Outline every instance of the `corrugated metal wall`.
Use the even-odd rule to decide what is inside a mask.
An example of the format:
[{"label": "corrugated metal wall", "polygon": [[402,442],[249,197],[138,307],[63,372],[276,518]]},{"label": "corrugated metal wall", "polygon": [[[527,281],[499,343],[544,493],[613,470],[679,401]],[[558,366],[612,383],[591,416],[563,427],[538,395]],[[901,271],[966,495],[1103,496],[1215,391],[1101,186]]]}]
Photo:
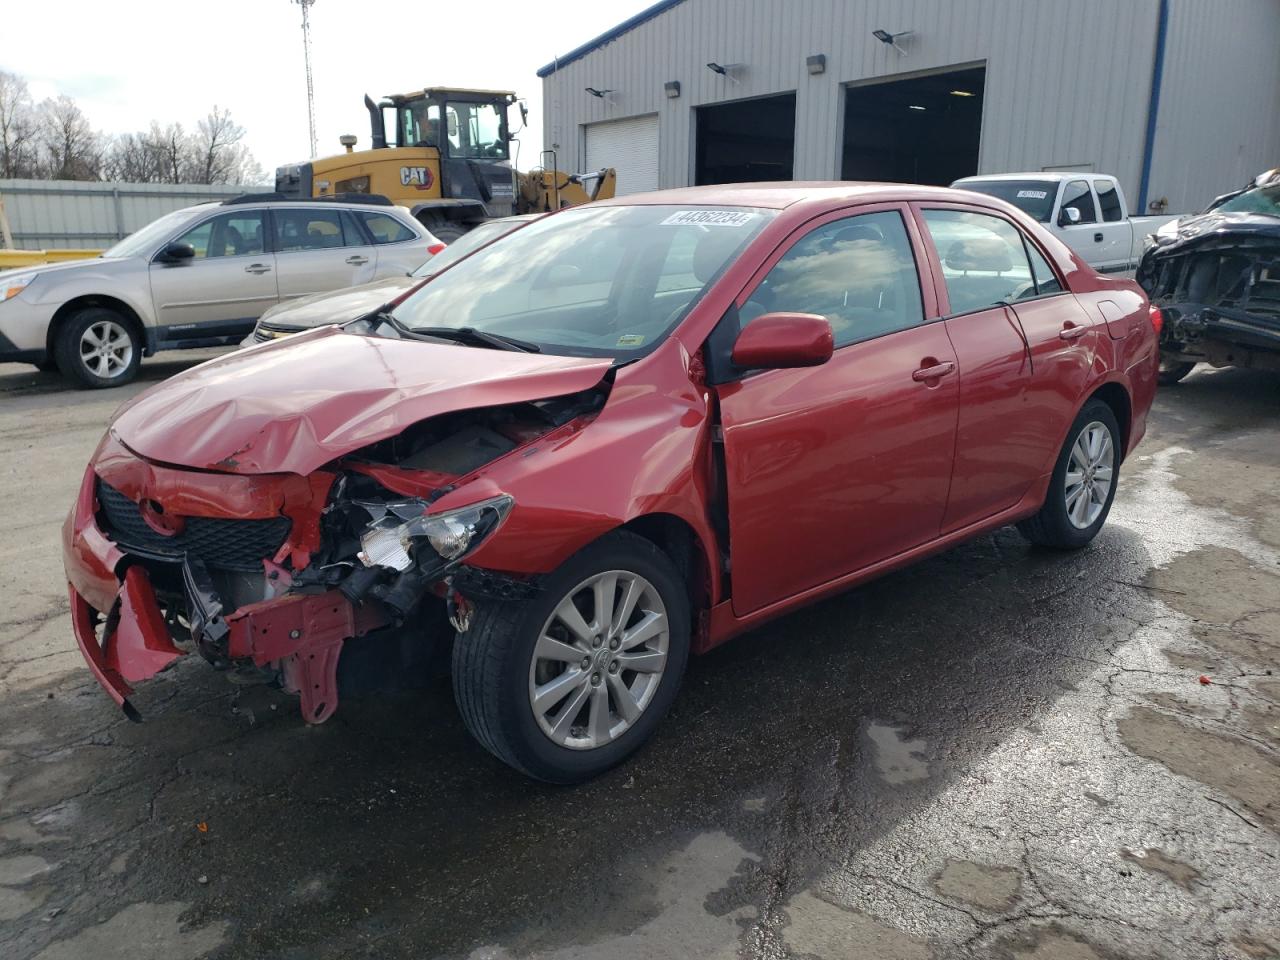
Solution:
[{"label": "corrugated metal wall", "polygon": [[1152,200],[1169,197],[1171,210],[1185,209],[1172,203],[1175,198],[1193,198],[1192,207],[1201,207],[1216,195],[1240,186],[1264,170],[1280,165],[1280,0],[1171,0],[1167,44],[1149,194]]},{"label": "corrugated metal wall", "polygon": [[[839,174],[844,84],[982,61],[988,67],[979,172],[1003,172],[1083,163],[1119,177],[1131,201],[1137,201],[1158,16],[1156,0],[687,0],[544,79],[544,141],[556,145],[562,166],[583,166],[582,124],[655,112],[660,116],[660,181],[663,187],[692,183],[693,106],[795,90],[797,95],[795,178],[829,179]],[[1245,93],[1259,77],[1274,116],[1280,4],[1273,0],[1172,0],[1171,42],[1224,47],[1233,30],[1248,38],[1250,51],[1272,44],[1268,53],[1243,62],[1209,54],[1223,82]],[[1168,196],[1172,210],[1196,208],[1240,178],[1207,160],[1203,169],[1186,170],[1170,155],[1151,184],[1152,196]],[[1165,63],[1165,101],[1176,99],[1207,67],[1170,51]],[[1218,114],[1222,140],[1235,146],[1259,120],[1233,109]],[[1260,156],[1275,147],[1275,134],[1252,134],[1237,163],[1265,168]],[[1183,109],[1162,113],[1160,151],[1188,124]],[[914,32],[903,55],[872,37],[876,29]],[[804,59],[819,52],[827,57],[826,73],[810,77]],[[742,65],[732,80],[709,71],[707,61]],[[610,103],[586,94],[586,86],[613,90]],[[681,97],[668,100],[662,84],[680,80]],[[1204,34],[1214,16],[1226,20]],[[1216,108],[1195,97],[1203,113]]]},{"label": "corrugated metal wall", "polygon": [[0,179],[0,193],[16,247],[22,249],[105,248],[164,214],[187,206],[271,189],[262,186],[145,184],[77,181],[49,181],[18,179]]}]

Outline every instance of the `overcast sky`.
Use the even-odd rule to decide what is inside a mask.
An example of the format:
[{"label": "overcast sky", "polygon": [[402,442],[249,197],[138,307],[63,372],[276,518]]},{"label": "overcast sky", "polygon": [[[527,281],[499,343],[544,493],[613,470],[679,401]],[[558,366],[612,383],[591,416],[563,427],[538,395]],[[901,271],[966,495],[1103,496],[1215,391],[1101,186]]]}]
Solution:
[{"label": "overcast sky", "polygon": [[[247,131],[250,148],[268,174],[280,163],[305,159],[309,152],[300,7],[292,0],[113,0],[56,0],[6,3],[0,67],[26,77],[36,100],[61,93],[74,97],[98,130],[108,133],[145,129],[151,120],[180,121],[190,129],[215,104],[227,108]],[[407,2],[403,0],[317,0],[311,10],[318,143],[321,156],[339,151],[338,135],[355,132],[361,149],[368,146],[369,124],[361,99],[437,85],[509,89],[528,99],[531,127],[521,134],[520,166],[535,166],[541,145],[541,84],[535,70],[649,5],[652,0],[593,0],[585,3],[551,4],[514,0]]]}]

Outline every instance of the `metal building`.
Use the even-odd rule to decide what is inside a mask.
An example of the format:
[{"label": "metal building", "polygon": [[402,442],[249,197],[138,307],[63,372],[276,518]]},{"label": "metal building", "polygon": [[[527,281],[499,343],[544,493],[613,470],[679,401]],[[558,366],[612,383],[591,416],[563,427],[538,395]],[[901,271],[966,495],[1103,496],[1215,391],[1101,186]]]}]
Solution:
[{"label": "metal building", "polygon": [[543,67],[544,139],[562,169],[617,168],[619,194],[699,183],[778,179],[867,179],[943,183],[968,174],[1073,168],[1117,175],[1136,210],[1191,211],[1280,161],[1280,8],[1278,0],[665,0]]}]

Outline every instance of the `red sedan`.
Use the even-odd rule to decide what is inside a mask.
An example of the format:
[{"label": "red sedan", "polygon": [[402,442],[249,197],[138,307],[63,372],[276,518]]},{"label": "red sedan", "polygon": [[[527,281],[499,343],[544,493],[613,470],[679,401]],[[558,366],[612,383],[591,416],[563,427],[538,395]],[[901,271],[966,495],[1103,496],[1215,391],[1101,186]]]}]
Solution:
[{"label": "red sedan", "polygon": [[454,266],[401,301],[342,327],[328,327],[207,362],[155,387],[118,412],[91,463],[64,530],[75,636],[99,682],[132,717],[131,688],[185,654],[298,693],[305,720],[320,723],[337,709],[339,659],[380,631],[401,630],[410,644],[447,621],[453,625],[453,683],[463,720],[485,749],[534,778],[577,782],[619,762],[648,739],[674,699],[688,657],[785,612],[1009,523],[1040,545],[1078,549],[1105,523],[1122,462],[1142,436],[1156,384],[1159,316],[1132,281],[1102,277],[1040,226],[998,199],[953,190],[873,184],[763,184],[671,190],[557,212]]}]

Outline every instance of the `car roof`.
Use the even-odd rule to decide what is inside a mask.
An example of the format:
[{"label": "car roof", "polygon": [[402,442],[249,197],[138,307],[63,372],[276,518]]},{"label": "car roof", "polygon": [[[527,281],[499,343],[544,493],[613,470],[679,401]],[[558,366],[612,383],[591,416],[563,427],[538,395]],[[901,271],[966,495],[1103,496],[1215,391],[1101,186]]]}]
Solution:
[{"label": "car roof", "polygon": [[992,181],[1045,180],[1056,182],[1085,178],[1092,178],[1115,179],[1112,176],[1088,171],[1031,171],[999,174],[975,175],[955,181],[957,183],[980,181],[984,182]]},{"label": "car roof", "polygon": [[839,181],[787,181],[731,184],[678,188],[597,201],[592,205],[718,205],[781,209],[806,201],[824,205],[836,205],[855,201],[890,202],[909,200],[945,200],[971,202],[971,196],[962,196],[950,188],[898,183]]}]

